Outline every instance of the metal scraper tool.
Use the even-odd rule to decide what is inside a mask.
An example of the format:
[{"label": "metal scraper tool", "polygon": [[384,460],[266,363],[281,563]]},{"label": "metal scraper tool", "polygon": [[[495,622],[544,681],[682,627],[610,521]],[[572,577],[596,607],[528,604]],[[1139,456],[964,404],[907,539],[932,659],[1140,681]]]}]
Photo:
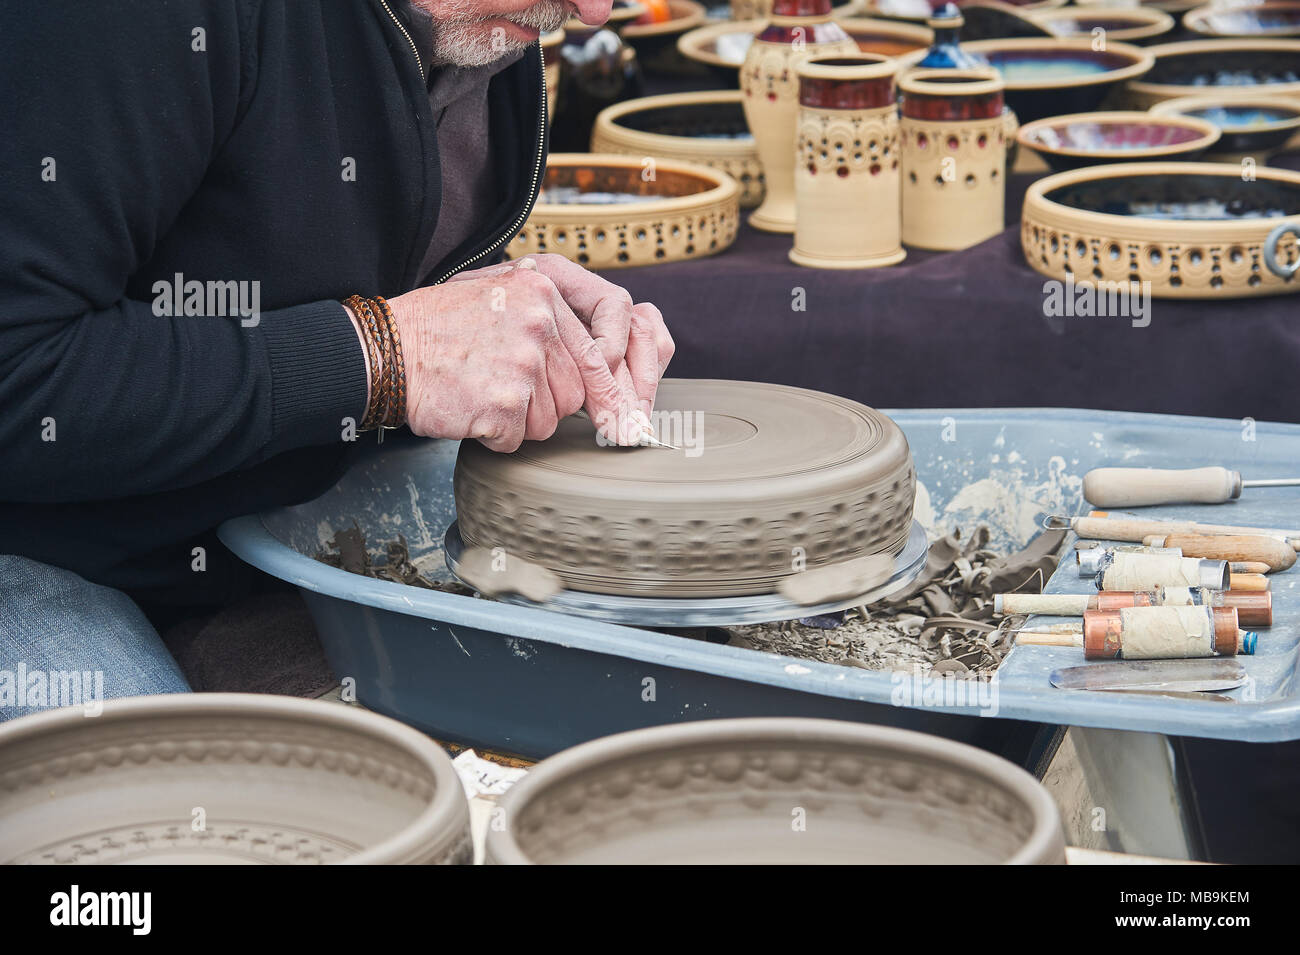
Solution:
[{"label": "metal scraper tool", "polygon": [[1116,690],[1168,692],[1199,692],[1229,690],[1242,686],[1248,679],[1245,669],[1234,660],[1227,659],[1123,661],[1085,666],[1072,666],[1052,671],[1049,678],[1052,685],[1062,689],[1085,690]]},{"label": "metal scraper tool", "polygon": [[[678,447],[659,441],[651,432],[646,432],[641,437],[641,441],[643,446],[673,450],[682,450]],[[574,417],[581,418],[590,421],[590,415],[583,409],[574,413]]]}]

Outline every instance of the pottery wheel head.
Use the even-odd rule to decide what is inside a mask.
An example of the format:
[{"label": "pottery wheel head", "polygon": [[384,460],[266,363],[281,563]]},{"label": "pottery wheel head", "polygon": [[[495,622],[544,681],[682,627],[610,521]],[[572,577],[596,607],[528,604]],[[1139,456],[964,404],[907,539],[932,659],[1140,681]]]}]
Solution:
[{"label": "pottery wheel head", "polygon": [[467,544],[500,548],[557,572],[571,588],[606,593],[712,596],[770,592],[780,578],[796,571],[874,553],[898,553],[910,528],[914,481],[910,452],[901,430],[887,417],[856,402],[816,392],[769,384],[706,380],[666,379],[661,386],[652,418],[657,438],[677,449],[601,447],[591,422],[570,417],[544,442],[528,442],[512,455],[496,455],[475,442],[463,442],[454,479],[460,531]]}]

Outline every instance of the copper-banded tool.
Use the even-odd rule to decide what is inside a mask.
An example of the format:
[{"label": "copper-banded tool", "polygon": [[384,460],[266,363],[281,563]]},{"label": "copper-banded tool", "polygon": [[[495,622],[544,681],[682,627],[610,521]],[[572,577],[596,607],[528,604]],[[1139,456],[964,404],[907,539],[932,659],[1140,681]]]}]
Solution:
[{"label": "copper-banded tool", "polygon": [[1241,631],[1236,609],[1224,607],[1184,607],[1138,607],[1119,610],[1085,612],[1083,620],[1084,659],[1138,659],[1183,658],[1254,654],[1258,636],[1252,631]]},{"label": "copper-banded tool", "polygon": [[1093,469],[1085,474],[1083,481],[1083,497],[1097,507],[1129,507],[1187,503],[1222,503],[1237,499],[1245,488],[1300,486],[1300,478],[1253,480],[1243,480],[1239,472],[1220,467],[1170,470],[1166,469],[1107,467]]},{"label": "copper-banded tool", "polygon": [[1073,517],[1053,515],[1044,519],[1043,526],[1048,529],[1071,529],[1084,538],[1141,543],[1147,536],[1181,534],[1222,536],[1227,535],[1256,535],[1283,539],[1294,549],[1300,549],[1300,530],[1211,524],[1188,521],[1170,521],[1114,515],[1104,511],[1093,511],[1087,516]]},{"label": "copper-banded tool", "polygon": [[[1180,556],[1207,556],[1200,554],[1185,554],[1179,547],[1147,546],[1130,543],[1120,543],[1078,539],[1074,546],[1077,551],[1097,549],[1110,549],[1118,551],[1145,553],[1168,553]],[[1236,573],[1265,574],[1272,572],[1273,568],[1267,563],[1259,561],[1235,561],[1229,561],[1230,572]],[[1146,540],[1161,539],[1151,535]],[[1272,538],[1263,538],[1267,540],[1277,540]]]},{"label": "copper-banded tool", "polygon": [[1183,557],[1173,554],[1149,554],[1120,551],[1104,548],[1077,552],[1079,576],[1095,576],[1098,589],[1126,591],[1150,590],[1163,586],[1205,587],[1214,590],[1229,590],[1230,573],[1226,562]]},{"label": "copper-banded tool", "polygon": [[1143,542],[1146,546],[1161,548],[1178,548],[1184,556],[1238,562],[1252,562],[1266,564],[1270,572],[1289,569],[1296,563],[1297,555],[1295,549],[1279,539],[1258,535],[1205,535],[1168,534],[1164,535],[1148,535]]},{"label": "copper-banded tool", "polygon": [[1030,614],[1080,617],[1088,610],[1116,610],[1129,607],[1195,605],[1234,607],[1238,611],[1239,623],[1244,627],[1268,628],[1272,622],[1272,594],[1267,592],[1214,591],[1203,588],[1163,587],[1148,591],[1105,591],[1095,594],[1024,594],[1014,593],[994,595],[994,615],[1026,615]]}]

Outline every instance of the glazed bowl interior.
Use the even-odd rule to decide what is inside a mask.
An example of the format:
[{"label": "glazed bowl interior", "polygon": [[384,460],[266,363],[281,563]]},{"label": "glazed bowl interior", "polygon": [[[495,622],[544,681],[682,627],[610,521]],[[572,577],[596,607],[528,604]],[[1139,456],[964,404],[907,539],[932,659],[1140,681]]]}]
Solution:
[{"label": "glazed bowl interior", "polygon": [[1091,79],[1103,80],[1106,75],[1133,66],[1133,57],[1117,51],[1102,51],[1076,46],[1066,48],[1044,45],[1039,47],[999,48],[987,48],[980,50],[981,55],[1000,73],[1009,87],[1075,82]]},{"label": "glazed bowl interior", "polygon": [[1033,15],[1034,20],[1056,35],[1064,37],[1091,36],[1094,30],[1103,30],[1108,38],[1129,42],[1152,39],[1170,31],[1176,26],[1173,17],[1161,10],[1137,8],[1095,9],[1072,7],[1038,12]]},{"label": "glazed bowl interior", "polygon": [[883,727],[822,720],[752,719],[711,721],[625,733],[576,748],[542,763],[507,796],[507,832],[489,834],[488,857],[493,862],[680,864],[988,864],[1012,862],[1059,862],[1063,856],[1058,813],[1048,793],[1031,776],[999,757],[931,736]]},{"label": "glazed bowl interior", "polygon": [[1228,37],[1279,37],[1300,35],[1300,3],[1287,2],[1245,6],[1219,5],[1213,4],[1190,11],[1184,18],[1184,24],[1189,30],[1209,36]]},{"label": "glazed bowl interior", "polygon": [[1244,181],[1237,170],[1229,169],[1224,174],[1182,173],[1175,175],[1139,175],[1123,174],[1102,176],[1048,190],[1043,196],[1050,201],[1082,211],[1135,218],[1188,221],[1236,221],[1277,218],[1300,215],[1300,184],[1262,177],[1253,181]]},{"label": "glazed bowl interior", "polygon": [[701,176],[660,167],[652,179],[644,179],[641,161],[633,161],[626,165],[607,165],[596,163],[548,164],[541,192],[537,200],[539,205],[608,205],[645,202],[696,195],[717,188],[717,183]]},{"label": "glazed bowl interior", "polygon": [[[870,0],[868,7],[869,12],[882,16],[924,22],[949,0]],[[1002,0],[1009,6],[1021,11],[1031,11],[1065,6],[1068,0]],[[965,0],[958,0],[957,7],[965,6]]]},{"label": "glazed bowl interior", "polygon": [[[743,63],[756,34],[764,24],[760,19],[701,27],[687,32],[679,41],[679,50],[685,57],[717,67],[738,69]],[[926,49],[932,40],[932,33],[927,28],[866,18],[845,17],[836,21],[858,45],[860,52],[889,56],[898,56]]]},{"label": "glazed bowl interior", "polygon": [[47,863],[321,863],[343,861],[397,862],[419,860],[419,838],[440,837],[429,829],[431,820],[464,828],[454,838],[468,839],[468,807],[449,759],[426,737],[389,719],[337,703],[243,694],[189,694],[106,701],[101,716],[87,720],[76,706],[8,723],[0,734],[0,861]]},{"label": "glazed bowl interior", "polygon": [[737,100],[687,103],[650,107],[623,113],[613,121],[619,126],[641,132],[698,139],[737,140],[752,140],[741,102]]},{"label": "glazed bowl interior", "polygon": [[1142,83],[1165,86],[1186,87],[1188,95],[1207,89],[1251,89],[1257,92],[1266,92],[1269,86],[1300,83],[1300,42],[1292,46],[1271,48],[1235,45],[1226,42],[1210,50],[1200,43],[1172,44],[1165,48],[1151,48],[1157,55],[1155,65],[1142,79]]},{"label": "glazed bowl interior", "polygon": [[1276,104],[1240,103],[1223,102],[1210,105],[1186,108],[1178,111],[1182,115],[1203,119],[1212,123],[1226,132],[1236,133],[1260,131],[1269,131],[1292,127],[1300,121],[1300,105],[1292,106],[1280,102]]},{"label": "glazed bowl interior", "polygon": [[1032,148],[1085,156],[1112,156],[1130,158],[1144,153],[1170,155],[1204,151],[1218,138],[1218,130],[1206,121],[1182,120],[1175,118],[1160,119],[1144,114],[1118,114],[1095,113],[1078,116],[1043,119],[1021,129],[1022,141]]}]

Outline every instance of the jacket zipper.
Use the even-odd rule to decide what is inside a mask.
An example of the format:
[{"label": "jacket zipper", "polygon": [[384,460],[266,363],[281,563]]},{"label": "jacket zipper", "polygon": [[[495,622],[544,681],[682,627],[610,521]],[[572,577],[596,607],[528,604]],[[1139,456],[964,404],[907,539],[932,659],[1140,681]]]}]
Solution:
[{"label": "jacket zipper", "polygon": [[418,49],[408,31],[394,13],[386,0],[380,0],[380,3],[390,18],[407,40],[413,54],[422,79],[427,83],[427,79],[422,62],[419,55]]}]

